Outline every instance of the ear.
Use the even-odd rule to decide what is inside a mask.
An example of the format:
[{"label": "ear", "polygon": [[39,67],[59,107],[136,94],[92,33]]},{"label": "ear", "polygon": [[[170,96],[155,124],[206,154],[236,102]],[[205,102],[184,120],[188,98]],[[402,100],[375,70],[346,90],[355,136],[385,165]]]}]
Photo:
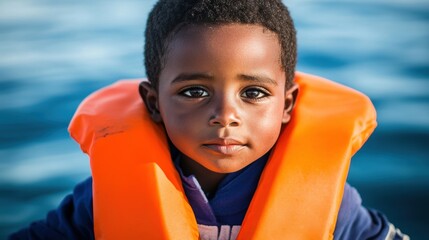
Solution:
[{"label": "ear", "polygon": [[291,118],[291,113],[294,107],[295,107],[296,101],[298,94],[299,90],[299,86],[297,83],[293,83],[293,84],[287,91],[286,89],[285,98],[285,103],[283,113],[282,123],[285,124],[289,122]]},{"label": "ear", "polygon": [[162,118],[160,113],[159,110],[158,98],[158,94],[156,90],[148,81],[144,81],[140,83],[139,88],[139,92],[142,99],[145,105],[147,110],[149,113],[153,121],[157,123],[161,123],[162,122]]}]

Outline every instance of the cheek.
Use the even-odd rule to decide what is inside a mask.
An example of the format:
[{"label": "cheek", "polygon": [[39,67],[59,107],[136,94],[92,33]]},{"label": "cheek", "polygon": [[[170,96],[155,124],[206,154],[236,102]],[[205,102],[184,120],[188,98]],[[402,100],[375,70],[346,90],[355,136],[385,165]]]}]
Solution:
[{"label": "cheek", "polygon": [[249,117],[251,124],[250,129],[253,133],[260,137],[254,138],[260,142],[270,144],[274,145],[274,144],[278,137],[282,126],[283,106],[277,103],[272,105],[269,107],[261,109],[250,116]]},{"label": "cheek", "polygon": [[[273,113],[274,114],[270,114],[265,117],[258,117],[259,120],[254,123],[253,124],[252,128],[258,135],[265,136],[268,138],[273,138],[271,137],[276,136],[279,134],[282,124],[281,117],[279,117]],[[261,116],[263,115],[259,115],[257,116]]]},{"label": "cheek", "polygon": [[183,108],[174,107],[170,108],[166,108],[161,111],[161,114],[163,119],[164,125],[167,131],[167,133],[172,141],[184,141],[185,138],[187,143],[191,139],[197,139],[197,133],[202,131],[202,123],[203,119],[204,119],[202,115],[195,111],[184,111]]}]

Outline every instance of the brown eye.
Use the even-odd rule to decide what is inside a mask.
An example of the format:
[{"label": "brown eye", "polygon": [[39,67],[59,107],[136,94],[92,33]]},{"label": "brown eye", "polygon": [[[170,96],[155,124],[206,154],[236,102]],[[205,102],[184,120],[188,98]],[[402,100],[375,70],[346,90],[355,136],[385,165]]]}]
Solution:
[{"label": "brown eye", "polygon": [[256,88],[249,88],[251,89],[247,89],[242,93],[242,97],[250,99],[257,99],[265,97],[268,95],[266,92],[260,89]]},{"label": "brown eye", "polygon": [[180,94],[186,97],[193,98],[197,98],[206,97],[208,96],[208,92],[204,89],[199,87],[191,87],[193,88],[188,88],[180,92]]}]

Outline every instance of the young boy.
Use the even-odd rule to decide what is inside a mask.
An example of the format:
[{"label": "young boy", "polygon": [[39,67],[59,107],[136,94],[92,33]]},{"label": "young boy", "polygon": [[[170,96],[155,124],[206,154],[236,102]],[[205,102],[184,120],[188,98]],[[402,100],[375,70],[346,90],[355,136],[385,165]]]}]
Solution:
[{"label": "young boy", "polygon": [[358,193],[345,182],[351,156],[359,149],[375,127],[375,114],[369,99],[355,91],[323,79],[295,72],[296,58],[296,39],[294,26],[287,9],[279,0],[160,0],[150,14],[146,28],[145,63],[149,82],[123,81],[92,94],[79,108],[70,126],[71,133],[91,159],[92,177],[76,187],[72,195],[65,198],[58,209],[49,213],[46,220],[37,222],[9,237],[13,239],[288,239],[407,239],[380,213],[363,207]]}]

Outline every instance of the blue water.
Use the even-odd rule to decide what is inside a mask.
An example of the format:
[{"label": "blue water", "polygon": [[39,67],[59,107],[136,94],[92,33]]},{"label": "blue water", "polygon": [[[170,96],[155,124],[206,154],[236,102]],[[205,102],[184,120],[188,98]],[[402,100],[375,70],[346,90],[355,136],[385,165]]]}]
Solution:
[{"label": "blue water", "polygon": [[[79,102],[91,92],[118,79],[141,77],[145,75],[142,65],[142,34],[147,14],[155,1],[92,1],[17,0],[13,1],[0,1],[0,239],[4,239],[7,233],[44,216],[48,209],[54,208],[76,183],[90,175],[87,157],[80,152],[79,148],[68,136],[67,125]],[[299,43],[299,60],[298,69],[332,79],[362,91],[371,97],[378,111],[379,127],[363,149],[354,157],[348,181],[358,188],[367,206],[381,209],[396,226],[416,239],[425,239],[429,217],[429,2],[425,0],[309,0],[305,1],[292,0],[286,1],[297,24]]]}]

